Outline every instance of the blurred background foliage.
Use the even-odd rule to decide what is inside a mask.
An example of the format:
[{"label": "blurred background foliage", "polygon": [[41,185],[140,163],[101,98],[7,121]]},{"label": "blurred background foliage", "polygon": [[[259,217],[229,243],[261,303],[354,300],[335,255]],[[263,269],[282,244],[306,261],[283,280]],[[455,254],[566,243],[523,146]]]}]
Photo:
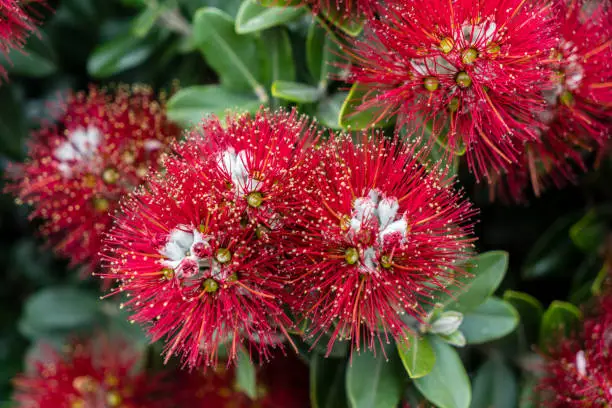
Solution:
[{"label": "blurred background foliage", "polygon": [[[198,122],[207,113],[221,114],[229,108],[252,111],[261,106],[298,106],[301,111],[317,118],[320,123],[337,130],[343,127],[360,128],[369,118],[346,114],[352,109],[347,94],[358,97],[358,91],[328,77],[342,79],[342,72],[334,64],[341,54],[334,40],[339,31],[302,9],[269,9],[249,0],[66,0],[49,2],[56,13],[47,12],[39,36],[32,36],[26,46],[26,53],[12,52],[7,63],[11,82],[0,85],[0,170],[5,173],[8,162],[24,160],[29,131],[50,118],[46,108],[68,89],[85,89],[88,83],[106,84],[142,82],[173,93],[168,106],[170,117],[185,126]],[[475,183],[462,164],[458,171],[460,182],[482,213],[476,229],[478,251],[505,250],[510,254],[509,270],[499,290],[524,318],[516,335],[479,348],[462,350],[478,402],[478,390],[491,390],[491,380],[513,385],[530,379],[518,377],[538,333],[559,319],[568,319],[580,312],[570,304],[578,306],[599,290],[605,277],[604,259],[612,250],[610,231],[612,224],[612,167],[607,159],[596,170],[580,177],[577,184],[561,190],[552,190],[522,206],[489,202],[488,186]],[[68,270],[66,260],[54,258],[36,234],[36,225],[27,221],[27,208],[18,206],[10,195],[0,195],[0,263],[3,267],[0,289],[0,402],[10,399],[10,378],[23,367],[33,339],[61,342],[67,334],[96,325],[131,333],[143,345],[147,343],[138,330],[130,326],[112,302],[98,302],[100,282],[80,279],[78,271]],[[315,370],[329,374],[345,368],[330,360],[317,360]],[[516,385],[495,392],[513,393],[511,400],[519,397]],[[345,32],[354,33],[360,27],[343,27]],[[556,299],[570,303],[554,303],[544,314],[544,309]]]}]

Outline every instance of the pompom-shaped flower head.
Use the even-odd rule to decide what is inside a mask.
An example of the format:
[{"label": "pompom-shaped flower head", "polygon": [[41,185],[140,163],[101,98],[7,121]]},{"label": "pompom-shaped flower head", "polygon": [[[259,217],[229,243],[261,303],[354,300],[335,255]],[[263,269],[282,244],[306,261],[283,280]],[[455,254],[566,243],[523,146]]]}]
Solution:
[{"label": "pompom-shaped flower head", "polygon": [[165,172],[124,202],[122,215],[108,237],[105,251],[108,261],[106,277],[120,280],[120,290],[130,297],[125,304],[133,310],[133,320],[146,325],[154,340],[167,337],[166,355],[180,354],[187,365],[217,364],[219,344],[227,343],[230,362],[235,358],[239,344],[243,343],[266,359],[269,355],[269,349],[279,343],[279,335],[291,323],[280,308],[284,279],[277,267],[277,249],[262,237],[262,227],[269,233],[284,223],[286,213],[293,207],[287,194],[279,189],[302,185],[287,174],[302,161],[299,146],[301,137],[308,133],[305,122],[296,120],[293,114],[263,112],[254,116],[243,115],[227,117],[225,128],[216,118],[207,119],[202,126],[203,132],[196,132],[181,145],[175,147],[176,153],[165,160]]},{"label": "pompom-shaped flower head", "polygon": [[563,339],[555,349],[550,351],[550,355],[546,357],[546,375],[541,382],[540,387],[546,406],[558,408],[608,407],[612,405],[612,298],[606,297],[600,300],[598,313],[586,319],[580,332],[569,338]]},{"label": "pompom-shaped flower head", "polygon": [[365,39],[357,42],[353,47],[354,64],[351,69],[350,81],[365,84],[371,89],[362,102],[361,109],[376,107],[387,115],[400,114],[400,124],[412,121],[433,121],[433,138],[443,134],[450,151],[467,150],[467,162],[478,178],[498,172],[517,160],[517,152],[524,142],[536,139],[538,123],[537,113],[546,107],[540,91],[548,82],[549,72],[541,66],[554,44],[552,6],[546,2],[517,0],[432,0],[392,0],[388,5],[378,8],[377,15],[369,18]]},{"label": "pompom-shaped flower head", "polygon": [[[0,0],[0,53],[7,55],[11,49],[17,49],[23,47],[26,37],[36,28],[36,21],[34,20],[30,11],[26,9],[26,6],[31,9],[34,3],[44,4],[46,0]],[[5,76],[7,71],[0,65],[0,76]]]},{"label": "pompom-shaped flower head", "polygon": [[38,408],[45,407],[68,408],[94,408],[98,407],[119,408],[134,408],[149,407],[166,408],[170,406],[159,376],[149,376],[137,372],[136,365],[140,356],[128,345],[121,340],[102,337],[83,342],[77,342],[66,348],[65,352],[59,353],[49,348],[43,348],[44,354],[41,358],[34,361],[32,369],[14,379],[15,390],[14,399],[20,408]]},{"label": "pompom-shaped flower head", "polygon": [[546,127],[537,141],[528,143],[523,150],[518,163],[510,167],[505,182],[510,198],[521,202],[530,183],[537,196],[549,182],[559,187],[575,179],[576,169],[585,168],[581,155],[586,150],[600,149],[611,139],[612,125],[609,119],[612,111],[612,9],[603,3],[590,9],[581,1],[559,1],[557,15],[560,31],[558,43],[551,53],[551,58],[547,63],[552,69],[553,88],[545,92],[549,108],[540,116]]},{"label": "pompom-shaped flower head", "polygon": [[[166,165],[170,171],[175,172],[197,169],[210,183],[215,199],[232,204],[242,215],[242,222],[255,230],[258,237],[267,239],[270,232],[276,232],[294,217],[296,212],[301,205],[300,192],[304,191],[304,174],[314,163],[304,163],[304,151],[318,139],[318,130],[306,117],[299,117],[296,112],[271,112],[263,110],[254,115],[236,115],[228,117],[225,125],[213,117],[205,121],[191,132],[186,143],[175,146],[175,151],[183,160],[169,160]],[[296,174],[298,166],[302,174]]]},{"label": "pompom-shaped flower head", "polygon": [[95,265],[101,245],[101,235],[108,230],[112,222],[112,212],[117,208],[120,197],[129,192],[142,182],[150,166],[156,167],[160,156],[166,149],[168,144],[180,134],[180,129],[168,121],[165,115],[163,102],[156,101],[154,93],[146,87],[120,87],[114,92],[91,87],[88,93],[80,92],[69,95],[65,103],[59,107],[59,116],[56,124],[45,126],[34,134],[26,162],[12,169],[14,181],[9,190],[15,193],[21,201],[33,206],[31,217],[43,220],[41,230],[59,254],[69,258],[75,264]]},{"label": "pompom-shaped flower head", "polygon": [[303,226],[295,232],[296,246],[287,267],[294,275],[295,290],[291,292],[292,304],[312,322],[312,335],[330,332],[329,350],[337,339],[349,338],[357,350],[363,343],[372,348],[377,338],[381,340],[389,334],[402,340],[409,329],[410,316],[422,321],[425,303],[432,303],[432,291],[445,288],[462,269],[457,263],[469,255],[472,244],[472,217],[475,213],[470,204],[462,199],[440,172],[428,173],[413,154],[413,149],[378,137],[363,137],[357,146],[346,136],[334,140],[314,153],[313,159],[321,163],[318,173],[313,176],[313,193],[307,202]]}]

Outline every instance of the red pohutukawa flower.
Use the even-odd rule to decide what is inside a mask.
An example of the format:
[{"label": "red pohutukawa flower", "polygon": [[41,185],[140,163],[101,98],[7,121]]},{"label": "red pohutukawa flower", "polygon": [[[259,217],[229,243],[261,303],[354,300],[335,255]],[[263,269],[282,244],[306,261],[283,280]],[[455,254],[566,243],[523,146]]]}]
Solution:
[{"label": "red pohutukawa flower", "polygon": [[[36,28],[36,21],[28,10],[26,10],[26,6],[31,7],[33,3],[45,3],[45,0],[0,0],[0,53],[7,54],[11,49],[23,47],[26,38]],[[7,71],[0,65],[0,76],[5,76]]]},{"label": "red pohutukawa flower", "polygon": [[612,405],[612,344],[611,340],[612,328],[612,298],[607,297],[600,300],[600,309],[597,315],[589,317],[585,320],[580,333],[567,339],[563,339],[558,346],[546,358],[546,375],[540,385],[547,406],[559,408],[608,407]]},{"label": "red pohutukawa flower", "polygon": [[432,302],[432,291],[445,288],[463,269],[458,263],[468,257],[472,246],[472,217],[477,212],[452,189],[451,183],[440,170],[428,173],[413,154],[414,149],[376,137],[363,137],[357,146],[347,137],[340,137],[313,153],[312,160],[322,164],[312,177],[313,189],[307,202],[301,228],[295,232],[295,248],[286,266],[294,275],[289,302],[312,322],[311,337],[329,332],[331,339],[328,345],[330,350],[336,340],[349,337],[357,350],[363,344],[373,348],[376,339],[383,341],[389,333],[396,338],[404,338],[409,328],[409,315],[422,322],[424,315],[423,305]]},{"label": "red pohutukawa flower", "polygon": [[508,197],[515,201],[523,201],[527,187],[530,183],[535,194],[539,195],[543,188],[551,182],[557,186],[561,186],[575,179],[576,169],[585,169],[581,155],[586,151],[600,149],[610,138],[612,127],[609,119],[612,109],[612,10],[603,3],[590,10],[586,9],[585,0],[559,2],[557,16],[560,27],[558,43],[547,63],[553,69],[552,77],[555,87],[544,92],[548,103],[548,109],[540,115],[545,127],[537,142],[527,144],[517,164],[510,167],[505,182],[509,191]]},{"label": "red pohutukawa flower", "polygon": [[98,259],[97,255],[101,247],[101,235],[109,229],[112,222],[112,213],[118,206],[119,198],[132,190],[142,182],[150,166],[156,167],[161,153],[165,152],[168,144],[180,135],[180,129],[168,121],[164,111],[164,102],[155,100],[155,95],[149,88],[137,86],[132,88],[120,87],[115,91],[102,90],[91,87],[88,93],[80,92],[72,94],[58,107],[59,116],[56,124],[48,125],[34,133],[26,162],[13,168],[13,183],[8,189],[16,194],[20,200],[32,206],[31,218],[43,220],[41,230],[58,253],[70,259],[72,264],[86,264],[92,268]]},{"label": "red pohutukawa flower", "polygon": [[50,348],[43,348],[44,354],[41,358],[33,362],[33,368],[28,372],[20,375],[14,379],[15,393],[13,398],[20,408],[39,408],[44,407],[67,408],[85,408],[102,407],[141,408],[150,407],[167,408],[172,406],[158,376],[148,376],[135,370],[139,358],[138,353],[131,349],[128,344],[116,339],[96,338],[86,342],[76,342],[63,353],[59,353]]},{"label": "red pohutukawa flower", "polygon": [[369,89],[359,109],[377,108],[381,113],[378,121],[399,113],[400,125],[410,121],[432,121],[434,137],[443,133],[450,150],[455,151],[466,147],[468,164],[477,177],[487,176],[504,169],[519,158],[517,153],[525,142],[537,139],[538,115],[546,106],[541,94],[542,86],[547,85],[551,72],[542,65],[555,43],[552,6],[545,1],[503,0],[392,0],[369,18],[364,39],[355,43],[351,52],[354,60],[349,81],[366,84]]},{"label": "red pohutukawa flower", "polygon": [[134,311],[133,320],[146,325],[153,339],[167,338],[166,355],[180,354],[188,366],[217,363],[219,345],[226,342],[230,361],[235,359],[238,345],[244,341],[266,359],[270,349],[280,343],[279,334],[291,323],[280,308],[285,280],[277,267],[277,250],[264,236],[282,226],[288,214],[292,215],[300,194],[291,197],[288,192],[305,190],[294,168],[308,168],[308,163],[302,166],[301,137],[308,139],[313,129],[293,114],[263,112],[253,115],[227,117],[224,128],[216,118],[209,119],[181,145],[175,146],[176,154],[165,160],[165,172],[124,202],[122,215],[106,240],[107,277],[120,280],[120,291],[130,296],[126,304]]},{"label": "red pohutukawa flower", "polygon": [[[197,170],[210,184],[215,193],[213,199],[232,203],[243,216],[243,221],[256,230],[257,237],[264,238],[271,231],[278,231],[287,220],[287,215],[293,216],[301,204],[299,196],[304,189],[303,181],[304,175],[313,164],[303,163],[304,151],[318,139],[318,132],[315,125],[305,116],[299,117],[296,112],[271,112],[264,110],[254,115],[237,115],[227,117],[225,126],[218,118],[209,118],[193,130],[185,142],[174,147],[176,153],[183,160],[169,160],[166,164],[168,170],[177,173],[181,171]],[[303,174],[295,174],[298,167]]]}]

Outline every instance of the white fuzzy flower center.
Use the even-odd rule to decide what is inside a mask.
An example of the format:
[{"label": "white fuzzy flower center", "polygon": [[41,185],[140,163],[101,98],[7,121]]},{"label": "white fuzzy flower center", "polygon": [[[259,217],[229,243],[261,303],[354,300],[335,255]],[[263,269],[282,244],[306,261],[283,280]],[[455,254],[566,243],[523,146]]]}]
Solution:
[{"label": "white fuzzy flower center", "polygon": [[586,376],[587,372],[587,364],[585,356],[585,351],[581,350],[577,352],[576,357],[576,368],[578,372],[578,374],[582,377]]},{"label": "white fuzzy flower center", "polygon": [[[194,278],[199,279],[206,277],[223,279],[227,277],[221,276],[221,265],[217,262],[213,256],[210,242],[210,237],[202,235],[197,229],[193,229],[186,226],[179,226],[171,231],[168,237],[166,244],[158,252],[166,258],[162,263],[163,265],[173,270],[176,277],[180,279],[187,278]],[[188,266],[195,267],[189,270]]]},{"label": "white fuzzy flower center", "polygon": [[363,229],[374,230],[376,236],[371,245],[365,248],[361,254],[360,271],[366,273],[371,273],[377,270],[379,252],[383,247],[387,239],[392,237],[397,237],[401,243],[405,242],[407,237],[408,224],[406,218],[402,215],[398,215],[399,203],[396,198],[388,197],[381,198],[378,192],[374,190],[370,190],[367,197],[361,197],[354,200],[352,215],[349,225],[349,235],[358,235]]},{"label": "white fuzzy flower center", "polygon": [[57,169],[66,177],[72,176],[72,167],[75,162],[80,163],[84,163],[95,157],[102,138],[102,134],[100,130],[94,126],[91,125],[86,128],[80,127],[74,130],[67,135],[67,140],[57,146],[53,152],[53,156],[58,162]]},{"label": "white fuzzy flower center", "polygon": [[236,189],[237,195],[243,194],[247,194],[250,192],[257,191],[261,183],[258,181],[250,177],[247,167],[248,165],[248,158],[247,153],[244,149],[236,153],[232,147],[223,152],[218,159],[218,165],[223,169],[229,173],[232,182]]}]

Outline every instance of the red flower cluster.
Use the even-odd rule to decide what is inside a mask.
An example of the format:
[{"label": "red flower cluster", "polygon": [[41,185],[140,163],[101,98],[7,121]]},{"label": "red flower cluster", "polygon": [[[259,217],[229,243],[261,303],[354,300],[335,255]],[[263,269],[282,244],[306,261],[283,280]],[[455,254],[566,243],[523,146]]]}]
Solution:
[{"label": "red flower cluster", "polygon": [[575,178],[575,169],[586,169],[582,156],[583,151],[600,150],[612,136],[612,126],[609,118],[612,113],[612,8],[602,3],[589,11],[586,0],[563,1],[558,4],[557,19],[560,26],[558,42],[547,64],[552,70],[552,81],[555,86],[544,93],[548,103],[548,109],[540,118],[546,126],[538,140],[527,144],[517,163],[510,168],[505,180],[501,185],[502,195],[516,201],[522,200],[527,186],[531,184],[537,196],[549,181],[560,187]]},{"label": "red flower cluster", "polygon": [[136,86],[131,89],[127,87],[121,87],[112,92],[91,87],[88,93],[80,92],[70,95],[59,108],[57,124],[46,126],[34,134],[26,163],[12,167],[13,183],[7,188],[18,195],[19,200],[33,206],[31,218],[42,219],[41,233],[45,235],[58,253],[70,259],[72,264],[85,264],[92,269],[97,263],[102,234],[108,230],[112,222],[112,214],[117,207],[120,197],[131,191],[142,182],[150,166],[156,167],[161,154],[167,150],[166,146],[180,134],[180,129],[166,119],[163,102],[156,101],[152,89]]},{"label": "red flower cluster", "polygon": [[400,126],[409,121],[432,122],[434,138],[444,133],[449,150],[456,151],[466,148],[468,164],[477,176],[490,177],[516,161],[523,143],[536,139],[538,128],[537,114],[545,109],[545,102],[540,93],[550,75],[549,70],[543,68],[543,63],[554,45],[553,12],[551,5],[545,1],[503,0],[486,1],[462,0],[395,0],[377,9],[377,13],[369,18],[365,38],[355,43],[352,52],[354,60],[349,81],[367,84],[371,89],[364,99],[361,109],[376,107],[391,115],[400,114]]},{"label": "red flower cluster", "polygon": [[266,360],[293,323],[285,313],[287,307],[313,321],[314,334],[335,326],[333,339],[350,336],[359,347],[362,330],[370,334],[389,331],[399,338],[408,327],[401,315],[422,316],[421,302],[426,302],[434,288],[444,288],[460,270],[457,262],[466,258],[470,243],[472,207],[458,197],[439,173],[426,173],[409,148],[377,138],[364,139],[358,148],[343,136],[311,149],[319,134],[309,122],[293,113],[263,111],[253,115],[228,116],[224,127],[216,117],[207,120],[181,144],[174,145],[174,153],[164,161],[165,170],[123,201],[121,214],[106,240],[104,277],[120,281],[116,292],[124,293],[134,321],[145,325],[153,341],[166,338],[166,358],[178,353],[187,366],[216,365],[220,346],[224,343],[230,363],[235,359],[240,343]]},{"label": "red flower cluster", "polygon": [[166,357],[179,353],[190,367],[203,362],[216,365],[219,345],[226,342],[230,361],[235,359],[239,344],[247,338],[249,347],[265,358],[282,340],[277,333],[284,333],[291,322],[281,308],[285,277],[276,267],[278,247],[269,245],[269,235],[280,229],[300,201],[294,192],[304,188],[303,176],[296,171],[303,160],[303,145],[314,139],[315,129],[304,119],[293,113],[271,113],[264,111],[255,116],[245,115],[227,117],[225,128],[217,118],[210,118],[182,144],[175,146],[175,154],[166,160],[164,174],[150,180],[146,189],[141,189],[122,203],[123,215],[109,234],[106,243],[107,271],[103,277],[121,280],[119,290],[130,296],[126,304],[134,311],[133,320],[147,325],[153,340],[167,337]]},{"label": "red flower cluster", "polygon": [[[26,38],[35,28],[36,22],[26,8],[26,6],[30,6],[34,3],[39,3],[44,4],[45,0],[30,0],[26,1],[20,0],[0,0],[0,53],[7,54],[11,49],[23,47]],[[0,76],[5,76],[7,71],[0,65]]]},{"label": "red flower cluster", "polygon": [[43,407],[66,408],[120,407],[125,408],[167,408],[173,406],[171,396],[164,390],[159,376],[149,376],[136,372],[136,364],[139,358],[138,354],[126,343],[101,337],[85,342],[77,342],[70,346],[65,353],[59,353],[49,348],[45,350],[45,355],[33,362],[32,370],[19,376],[14,379],[15,392],[14,399],[20,408],[39,408]]},{"label": "red flower cluster", "polygon": [[463,273],[458,264],[469,255],[472,244],[472,217],[477,212],[451,189],[451,183],[436,172],[428,172],[417,160],[412,149],[379,137],[362,137],[357,146],[347,137],[340,137],[311,154],[311,160],[321,163],[307,199],[303,217],[298,218],[299,228],[295,228],[293,256],[286,264],[293,276],[292,307],[313,322],[311,336],[330,333],[329,351],[337,339],[350,339],[357,350],[363,343],[373,349],[375,340],[383,341],[388,333],[401,340],[409,330],[407,315],[422,321],[424,316],[423,304],[430,303],[434,289],[444,289],[453,278]]},{"label": "red flower cluster", "polygon": [[586,319],[581,332],[572,338],[564,339],[558,347],[552,351],[546,362],[546,368],[547,376],[542,380],[540,387],[544,397],[550,407],[557,408],[610,407],[612,402],[612,298],[603,298],[601,302],[598,314]]}]

